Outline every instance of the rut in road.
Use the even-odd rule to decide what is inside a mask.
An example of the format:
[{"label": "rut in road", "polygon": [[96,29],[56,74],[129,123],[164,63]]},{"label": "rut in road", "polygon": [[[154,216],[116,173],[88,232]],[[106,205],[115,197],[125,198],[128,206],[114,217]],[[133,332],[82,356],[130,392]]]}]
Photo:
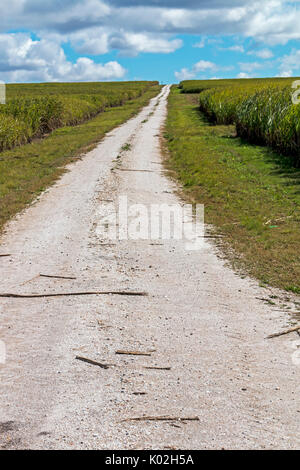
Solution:
[{"label": "rut in road", "polygon": [[[201,251],[188,251],[183,240],[124,240],[108,242],[101,237],[99,225],[110,201],[117,204],[119,196],[127,196],[129,204],[179,203],[175,183],[168,180],[161,165],[160,132],[166,116],[169,87],[164,87],[159,96],[153,99],[138,115],[107,135],[97,148],[69,167],[69,171],[34,204],[9,224],[2,240],[1,252],[12,255],[0,258],[1,292],[12,292],[25,295],[64,292],[124,291],[147,292],[148,296],[126,296],[104,295],[33,298],[0,298],[1,340],[6,348],[6,364],[0,364],[0,441],[2,448],[58,449],[142,449],[299,448],[299,367],[294,355],[298,337],[296,333],[268,340],[265,336],[290,326],[289,316],[258,300],[266,294],[255,281],[241,278],[223,264],[212,241],[205,240]],[[146,354],[116,354],[120,351],[140,351]],[[40,277],[40,272],[54,277]]]}]

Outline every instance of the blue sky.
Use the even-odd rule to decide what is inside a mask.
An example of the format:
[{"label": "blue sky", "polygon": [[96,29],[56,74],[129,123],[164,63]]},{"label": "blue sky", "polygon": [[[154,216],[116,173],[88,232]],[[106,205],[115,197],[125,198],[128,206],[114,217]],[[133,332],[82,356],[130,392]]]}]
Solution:
[{"label": "blue sky", "polygon": [[110,80],[158,80],[164,83],[175,83],[183,79],[196,79],[283,76],[300,76],[300,1],[278,0],[233,0],[229,2],[222,0],[55,0],[10,0],[10,8],[2,11],[0,21],[0,80],[7,82],[77,81]]}]

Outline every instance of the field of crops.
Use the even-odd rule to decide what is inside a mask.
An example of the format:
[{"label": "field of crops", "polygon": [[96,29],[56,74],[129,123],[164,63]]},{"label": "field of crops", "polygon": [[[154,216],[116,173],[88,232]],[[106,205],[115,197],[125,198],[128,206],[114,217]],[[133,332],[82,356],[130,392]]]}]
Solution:
[{"label": "field of crops", "polygon": [[78,124],[93,117],[108,108],[122,105],[127,101],[139,97],[157,82],[122,82],[101,83],[66,83],[60,84],[56,83],[11,85],[7,85],[7,105],[0,105],[0,151],[12,148],[30,141],[36,137],[40,137],[60,127]]},{"label": "field of crops", "polygon": [[296,78],[256,78],[254,79],[226,79],[218,80],[220,79],[206,80],[185,80],[179,83],[179,87],[182,93],[199,93],[203,91],[208,89],[222,87],[227,87],[254,86],[260,87],[271,83],[274,85],[290,85],[293,80],[296,80]]},{"label": "field of crops", "polygon": [[280,79],[280,78],[272,79],[215,80],[201,81],[187,81],[179,84],[183,93],[200,93],[200,109],[205,112],[209,119],[218,124],[236,124],[237,135],[254,143],[265,144],[273,148],[278,152],[295,156],[295,164],[300,165],[300,106],[292,103],[292,95],[294,91],[291,85],[295,78]]}]

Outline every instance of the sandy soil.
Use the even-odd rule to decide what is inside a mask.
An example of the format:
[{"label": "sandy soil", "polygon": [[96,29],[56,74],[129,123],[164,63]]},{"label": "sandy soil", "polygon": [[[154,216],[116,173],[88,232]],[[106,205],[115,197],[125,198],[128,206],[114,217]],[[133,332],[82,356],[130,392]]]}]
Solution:
[{"label": "sandy soil", "polygon": [[[134,203],[179,203],[175,185],[164,174],[159,143],[159,133],[166,115],[166,101],[169,88],[165,88],[140,114],[107,135],[97,148],[69,167],[69,171],[34,204],[9,224],[1,244],[1,253],[12,253],[11,258],[0,258],[1,292],[32,293],[103,290],[147,291],[146,297],[105,295],[22,299],[0,298],[0,339],[6,343],[7,361],[0,368],[0,444],[1,448],[62,449],[261,449],[300,449],[299,362],[295,355],[300,338],[296,333],[268,340],[267,335],[290,326],[296,320],[281,308],[259,300],[270,293],[248,278],[242,278],[226,266],[212,240],[207,239],[201,251],[187,251],[183,240],[164,240],[159,243],[146,240],[123,240],[111,245],[105,244],[99,234],[99,223],[106,199],[116,201],[119,195],[125,195]],[[123,419],[146,416],[199,417],[199,421],[181,422],[130,422]],[[113,365],[105,369],[76,360],[76,355]],[[151,352],[150,356],[116,355],[118,349]],[[73,280],[40,277],[39,273],[77,277]],[[170,367],[169,371],[144,367]],[[119,150],[128,142],[127,150]]]}]

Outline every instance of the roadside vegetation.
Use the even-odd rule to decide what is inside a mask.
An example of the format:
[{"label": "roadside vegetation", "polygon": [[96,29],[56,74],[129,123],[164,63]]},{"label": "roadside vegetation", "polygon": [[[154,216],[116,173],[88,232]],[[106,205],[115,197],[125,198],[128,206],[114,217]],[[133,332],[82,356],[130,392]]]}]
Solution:
[{"label": "roadside vegetation", "polygon": [[[25,125],[32,129],[38,129],[35,124],[31,126],[29,115],[40,116],[44,113],[51,117],[44,126],[45,120],[32,118],[34,123],[38,122],[40,127],[40,135],[59,127],[50,134],[42,139],[34,138],[31,142],[0,153],[0,230],[11,217],[21,210],[49,185],[55,181],[64,171],[64,166],[93,148],[103,137],[110,130],[123,123],[138,112],[153,97],[158,94],[160,88],[156,82],[125,83],[123,88],[122,83],[88,84],[52,84],[30,85],[12,85],[8,87],[8,109],[15,109],[16,114],[22,115],[22,119],[5,113],[6,122],[17,123],[21,126]],[[9,103],[26,102],[28,95],[31,108],[15,108]],[[74,124],[76,120],[85,122],[78,125],[61,127],[61,122]],[[83,98],[83,91],[89,90],[88,100]],[[111,104],[101,108],[100,103],[106,100]],[[59,112],[64,101],[69,105],[64,107],[64,113]],[[58,90],[65,95],[57,99]],[[43,104],[34,111],[36,103]],[[9,131],[14,128],[8,124]],[[37,97],[37,102],[33,97],[34,93]],[[56,117],[59,121],[59,126],[55,121]],[[17,97],[10,101],[11,96]],[[106,88],[106,94],[101,95]],[[52,108],[49,103],[55,103]],[[22,95],[19,101],[18,94]],[[86,114],[82,110],[88,110]]]},{"label": "roadside vegetation", "polygon": [[235,124],[237,135],[254,143],[265,144],[286,155],[294,156],[294,164],[300,167],[300,106],[293,104],[291,84],[274,84],[270,81],[260,85],[244,85],[233,87],[220,87],[201,92],[199,96],[201,110],[205,112],[209,119],[218,124]]},{"label": "roadside vegetation", "polygon": [[[282,155],[265,146],[254,144],[237,136],[235,124],[230,119],[221,125],[217,119],[210,122],[206,114],[200,111],[198,87],[195,93],[183,93],[174,85],[169,98],[168,115],[165,131],[168,154],[166,165],[182,183],[184,197],[189,201],[204,203],[206,223],[214,225],[216,232],[223,235],[221,245],[234,267],[259,279],[263,285],[272,285],[300,294],[300,171],[295,165],[295,155]],[[212,101],[219,88],[214,88],[211,96]]]},{"label": "roadside vegetation", "polygon": [[282,86],[291,85],[292,82],[298,78],[278,78],[273,78],[234,79],[229,79],[197,80],[185,80],[179,83],[179,88],[182,93],[190,93],[195,94],[210,89],[222,88],[226,87],[231,88],[236,88],[242,86],[249,86],[258,88],[262,86],[273,84]]},{"label": "roadside vegetation", "polygon": [[0,150],[10,149],[16,146],[29,142],[34,138],[43,136],[60,127],[79,124],[93,117],[111,107],[121,106],[129,100],[139,97],[152,86],[158,82],[115,82],[111,83],[71,83],[61,84],[55,83],[19,85],[7,85],[7,105],[0,105]]}]

